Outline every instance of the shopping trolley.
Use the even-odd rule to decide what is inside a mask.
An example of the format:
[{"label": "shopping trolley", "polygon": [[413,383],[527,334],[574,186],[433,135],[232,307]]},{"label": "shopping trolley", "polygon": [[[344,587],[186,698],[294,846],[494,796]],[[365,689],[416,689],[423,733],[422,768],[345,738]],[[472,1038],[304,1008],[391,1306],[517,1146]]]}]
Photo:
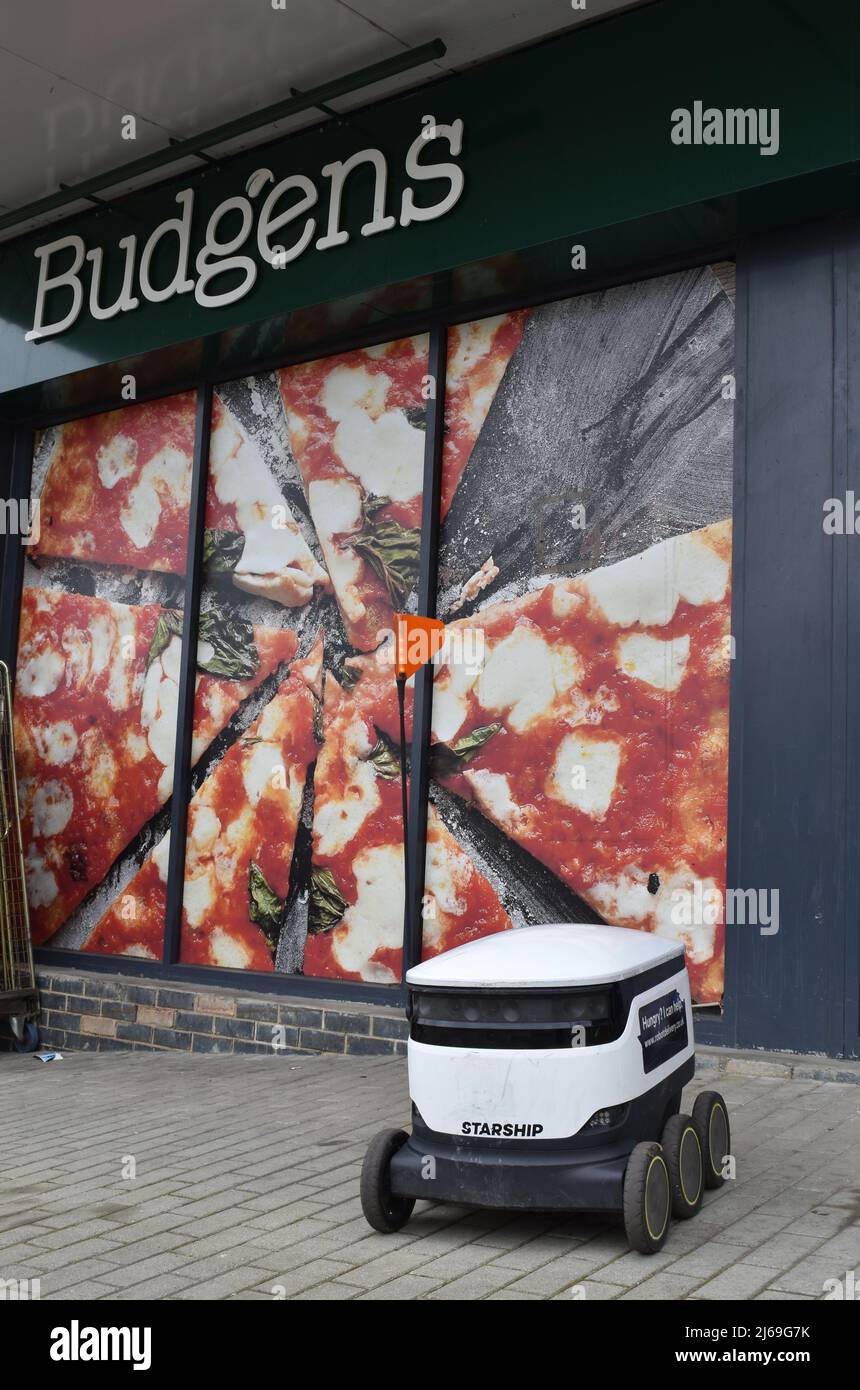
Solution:
[{"label": "shopping trolley", "polygon": [[0,660],[0,1018],[9,1019],[16,1051],[33,1052],[39,1045],[38,1017],[39,1009],[29,925],[15,763],[11,686],[8,667]]}]

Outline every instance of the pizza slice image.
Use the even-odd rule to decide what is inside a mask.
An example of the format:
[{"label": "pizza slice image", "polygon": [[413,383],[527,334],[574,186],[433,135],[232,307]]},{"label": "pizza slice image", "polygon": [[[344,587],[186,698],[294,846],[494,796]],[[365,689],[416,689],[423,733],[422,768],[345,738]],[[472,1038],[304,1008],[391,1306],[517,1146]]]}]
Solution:
[{"label": "pizza slice image", "polygon": [[[488,606],[472,618],[451,624],[434,683],[432,763],[435,779],[473,805],[508,837],[545,865],[609,923],[652,931],[684,943],[695,1000],[716,1002],[722,994],[724,929],[720,915],[701,906],[721,900],[725,890],[730,623],[731,522],[727,520],[659,543],[630,558],[571,579],[553,581],[513,601]],[[483,660],[471,665],[454,657],[458,650],[476,651],[476,636],[483,642]]]},{"label": "pizza slice image", "polygon": [[[387,729],[396,719],[396,696],[379,701],[376,694],[385,686],[394,688],[393,675],[369,659],[354,688],[347,692],[330,673],[326,675],[323,723],[324,740],[317,761],[314,783],[313,857],[307,938],[303,966],[305,975],[390,983],[401,979],[405,889],[399,754]],[[431,807],[429,812],[424,911],[424,953],[430,955],[512,925],[488,880],[480,873]]]},{"label": "pizza slice image", "polygon": [[522,309],[490,318],[452,326],[448,332],[441,508],[441,520],[446,516],[508,365],[523,336],[529,310]]},{"label": "pizza slice image", "polygon": [[204,542],[204,564],[209,572],[229,572],[238,588],[289,607],[302,606],[313,597],[315,587],[331,589],[327,574],[314,557],[278,485],[254,440],[218,396],[214,395]]},{"label": "pizza slice image", "polygon": [[[181,615],[154,605],[133,606],[56,590],[28,587],[23,590],[14,714],[18,774],[32,938],[39,945],[61,926],[92,888],[103,879],[113,860],[171,795],[178,701]],[[214,608],[200,616],[192,756],[195,762],[252,691],[295,652],[297,640],[292,630],[256,626]]]},{"label": "pizza slice image", "polygon": [[351,644],[359,650],[372,650],[380,642],[379,630],[389,627],[394,610],[404,606],[418,573],[427,402],[423,393],[428,364],[428,338],[423,335],[286,368],[277,373],[291,448],[304,481],[309,509]]},{"label": "pizza slice image", "polygon": [[[273,698],[226,753],[189,801],[180,955],[182,962],[271,972],[288,891],[292,857],[306,776],[317,752],[314,734],[315,697],[305,680],[292,672],[281,684]],[[122,893],[96,924],[83,945],[83,950],[156,959],[161,958],[166,908],[170,832],[152,850]]]},{"label": "pizza slice image", "polygon": [[[185,571],[195,428],[195,394],[188,392],[66,423],[58,428],[40,498],[40,539],[32,548],[33,557],[62,557],[179,574]],[[289,607],[309,602],[315,586],[328,587],[328,577],[314,557],[255,441],[217,394],[213,399],[205,525],[204,562],[210,572],[230,572],[237,587]]]},{"label": "pizza slice image", "polygon": [[[309,508],[351,645],[359,651],[373,651],[391,625],[394,612],[404,608],[417,580],[420,551],[428,379],[428,337],[420,335],[283,369],[278,374],[291,448],[305,483]],[[445,457],[442,515],[446,513],[511,356],[523,333],[525,310],[451,329],[448,352]]]},{"label": "pizza slice image", "polygon": [[195,394],[187,392],[68,422],[57,429],[40,498],[40,537],[31,549],[31,557],[62,557],[181,574],[185,568],[195,424]]}]

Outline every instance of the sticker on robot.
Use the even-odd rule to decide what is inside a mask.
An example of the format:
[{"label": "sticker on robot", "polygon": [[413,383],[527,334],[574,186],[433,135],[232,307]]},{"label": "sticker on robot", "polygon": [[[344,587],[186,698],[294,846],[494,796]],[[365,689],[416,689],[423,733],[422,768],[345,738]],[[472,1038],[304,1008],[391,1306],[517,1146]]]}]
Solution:
[{"label": "sticker on robot", "polygon": [[685,1049],[688,1044],[688,1033],[685,1002],[677,990],[672,991],[642,1006],[639,1010],[639,1040],[642,1048],[644,1072],[648,1074]]}]

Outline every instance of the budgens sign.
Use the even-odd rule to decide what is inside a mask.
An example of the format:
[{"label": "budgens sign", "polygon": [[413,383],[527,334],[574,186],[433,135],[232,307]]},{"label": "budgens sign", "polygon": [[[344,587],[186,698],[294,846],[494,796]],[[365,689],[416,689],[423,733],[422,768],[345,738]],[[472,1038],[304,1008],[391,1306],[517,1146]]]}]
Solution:
[{"label": "budgens sign", "polygon": [[[281,270],[312,249],[321,252],[346,244],[351,234],[341,225],[343,192],[349,177],[362,168],[372,191],[360,236],[369,237],[442,217],[456,205],[464,190],[464,175],[458,161],[463,145],[464,122],[460,119],[444,125],[425,116],[420,132],[405,152],[404,165],[407,180],[396,208],[389,206],[387,159],[379,148],[367,148],[322,167],[317,181],[299,172],[277,180],[271,169],[259,167],[247,179],[244,192],[225,198],[210,214],[204,230],[195,226],[195,189],[185,188],[176,195],[177,213],[156,225],[141,246],[137,234],[125,235],[112,247],[88,246],[81,235],[69,234],[35,248],[39,279],[32,327],[25,335],[27,341],[41,341],[72,328],[85,308],[94,321],[106,321],[135,310],[145,301],[156,304],[187,293],[205,310],[240,302],[255,285],[262,265]],[[433,202],[421,185],[431,180],[445,189]],[[120,291],[106,304],[104,287],[109,280]],[[153,261],[159,252],[159,284],[153,283]],[[165,248],[170,246],[170,274],[164,277]],[[49,298],[54,318],[46,318]]]}]

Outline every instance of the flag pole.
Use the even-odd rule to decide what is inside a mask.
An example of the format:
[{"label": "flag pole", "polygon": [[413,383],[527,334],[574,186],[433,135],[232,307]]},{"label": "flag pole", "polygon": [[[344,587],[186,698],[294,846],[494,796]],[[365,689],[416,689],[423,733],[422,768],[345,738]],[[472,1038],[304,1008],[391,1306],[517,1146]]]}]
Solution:
[{"label": "flag pole", "polygon": [[[400,760],[402,801],[404,885],[404,942],[408,939],[415,904],[414,891],[420,884],[422,844],[416,843],[413,847],[419,859],[415,864],[416,884],[411,883],[409,841],[409,794],[407,778],[407,756],[405,700],[408,679],[433,661],[434,656],[441,648],[444,638],[444,624],[438,619],[398,612],[395,616],[395,635],[394,656],[399,718]],[[422,806],[416,802],[414,819],[420,822]]]},{"label": "flag pole", "polygon": [[396,679],[399,715],[400,757],[402,804],[404,873],[406,910],[408,911],[409,897],[408,829],[408,791],[406,761],[405,694],[407,676],[405,671],[398,671]]}]

